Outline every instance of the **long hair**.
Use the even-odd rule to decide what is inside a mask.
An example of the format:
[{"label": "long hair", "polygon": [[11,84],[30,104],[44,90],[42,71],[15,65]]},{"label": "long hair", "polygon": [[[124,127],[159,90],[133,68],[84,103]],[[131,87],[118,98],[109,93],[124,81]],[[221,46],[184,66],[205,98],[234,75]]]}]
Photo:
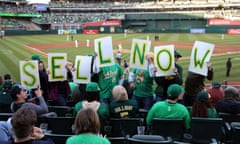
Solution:
[{"label": "long hair", "polygon": [[208,117],[208,108],[213,108],[213,107],[210,102],[209,100],[205,102],[199,101],[195,101],[192,107],[192,117]]},{"label": "long hair", "polygon": [[94,110],[90,108],[85,108],[87,109],[81,109],[78,113],[75,119],[74,125],[75,131],[78,134],[86,133],[90,133],[97,134],[99,132],[100,128],[100,123],[99,118],[97,114]]}]

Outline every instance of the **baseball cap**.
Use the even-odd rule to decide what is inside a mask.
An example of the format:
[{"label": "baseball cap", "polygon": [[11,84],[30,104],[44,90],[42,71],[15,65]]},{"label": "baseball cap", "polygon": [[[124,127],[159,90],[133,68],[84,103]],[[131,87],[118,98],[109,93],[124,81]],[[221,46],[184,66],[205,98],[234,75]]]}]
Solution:
[{"label": "baseball cap", "polygon": [[33,54],[31,58],[33,60],[41,60],[41,57],[39,55],[35,54]]},{"label": "baseball cap", "polygon": [[202,102],[207,102],[209,100],[210,96],[208,92],[204,90],[203,90],[199,92],[196,97],[196,100]]},{"label": "baseball cap", "polygon": [[13,86],[11,91],[11,95],[13,99],[16,99],[16,95],[20,93],[22,90],[27,91],[28,89],[27,88],[22,86],[22,85],[18,83],[14,85]]},{"label": "baseball cap", "polygon": [[217,81],[213,81],[212,83],[212,87],[217,88],[221,86],[221,84]]},{"label": "baseball cap", "polygon": [[179,58],[183,56],[178,52],[175,50],[174,51],[174,56]]},{"label": "baseball cap", "polygon": [[95,82],[91,82],[87,84],[86,87],[86,92],[96,92],[100,91],[100,89],[97,83]]},{"label": "baseball cap", "polygon": [[183,87],[177,84],[173,84],[169,86],[167,90],[168,97],[175,99],[176,98],[181,94],[185,92],[184,91]]}]

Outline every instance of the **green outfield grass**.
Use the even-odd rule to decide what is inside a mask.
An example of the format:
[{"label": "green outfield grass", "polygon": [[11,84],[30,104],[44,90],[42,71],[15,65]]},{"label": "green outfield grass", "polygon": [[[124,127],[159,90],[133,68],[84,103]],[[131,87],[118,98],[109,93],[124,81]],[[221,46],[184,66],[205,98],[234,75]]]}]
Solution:
[{"label": "green outfield grass", "polygon": [[[24,45],[36,44],[40,44],[57,43],[66,42],[66,35],[36,35],[32,36],[7,36],[0,40],[0,76],[10,72],[14,80],[19,81],[19,60],[31,59],[30,58],[33,52],[28,50],[24,48]],[[240,53],[236,54],[227,54],[220,56],[212,56],[211,60],[214,70],[214,79],[220,81],[226,80],[233,81],[240,81]],[[176,34],[172,33],[170,34],[159,34],[160,41],[171,42],[189,42],[193,45],[195,40],[204,41],[210,43],[216,44],[235,45],[240,47],[240,42],[239,35],[225,35],[225,39],[221,41],[221,34]],[[128,34],[125,39],[123,34],[110,34],[88,35],[74,35],[74,39],[77,39],[81,42],[85,42],[88,38],[92,43],[94,39],[99,38],[106,36],[113,36],[113,42],[123,41],[127,41],[131,42],[132,38],[146,39],[147,35],[150,37],[150,41],[154,39],[155,34],[141,33],[135,34]],[[73,44],[67,48],[55,48],[47,50],[44,50],[44,52],[66,52],[68,57],[68,61],[74,61],[76,55],[85,55],[91,53],[94,51],[93,47],[89,48],[85,47],[75,48],[71,46],[75,45]],[[182,65],[184,72],[184,80],[185,78],[189,63],[189,58],[191,51],[181,47],[175,46],[179,52],[183,55],[184,59],[180,59],[179,63]],[[231,57],[233,65],[230,77],[226,78],[225,75],[226,70],[225,63],[228,57]],[[131,49],[131,44],[122,44],[123,49]],[[129,54],[123,54],[123,59],[129,60]],[[46,66],[47,64],[46,57],[43,57]],[[113,49],[117,49],[117,44],[115,44]],[[151,51],[153,51],[153,46],[157,46],[152,44]]]}]

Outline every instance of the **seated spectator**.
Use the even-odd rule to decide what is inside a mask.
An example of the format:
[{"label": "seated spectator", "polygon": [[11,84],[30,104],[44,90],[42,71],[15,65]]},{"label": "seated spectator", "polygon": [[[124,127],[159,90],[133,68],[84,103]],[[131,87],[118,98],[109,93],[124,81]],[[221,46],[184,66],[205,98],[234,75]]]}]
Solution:
[{"label": "seated spectator", "polygon": [[213,107],[210,101],[210,95],[204,90],[203,90],[197,94],[196,99],[193,105],[192,110],[192,117],[208,117],[215,118],[217,117],[217,113],[215,107]]},{"label": "seated spectator", "polygon": [[33,108],[36,112],[38,116],[40,116],[44,114],[48,113],[48,107],[43,97],[42,96],[42,91],[39,89],[34,90],[36,97],[37,100],[38,98],[39,104],[31,103],[33,102],[28,102],[27,99],[28,98],[26,89],[21,85],[19,84],[17,84],[13,86],[11,93],[11,95],[14,101],[11,105],[11,110],[12,112],[16,112],[19,108],[24,107],[29,107]]},{"label": "seated spectator", "polygon": [[222,99],[223,99],[223,91],[221,87],[221,84],[219,82],[215,81],[214,81],[212,83],[212,88],[208,89],[207,92],[211,95],[210,100],[210,101],[214,106],[216,103],[216,102]]},{"label": "seated spectator", "polygon": [[83,97],[83,101],[78,102],[75,106],[74,109],[73,115],[76,116],[76,115],[80,109],[92,108],[93,109],[97,112],[100,119],[101,120],[106,120],[108,119],[110,114],[109,115],[109,110],[108,106],[104,103],[99,102],[100,98],[99,93],[100,93],[100,89],[97,83],[93,82],[91,82],[87,84],[86,89],[86,93]]},{"label": "seated spectator", "polygon": [[224,91],[224,99],[220,100],[216,103],[215,107],[218,113],[220,112],[234,114],[240,113],[240,98],[238,89],[234,87],[230,86],[228,86]]},{"label": "seated spectator", "polygon": [[30,107],[22,107],[14,113],[11,121],[12,127],[13,132],[15,136],[14,140],[15,141],[10,144],[54,144],[54,142],[50,139],[46,137],[45,137],[41,129],[37,127],[33,126],[36,124],[37,120],[37,115],[35,111]]},{"label": "seated spectator", "polygon": [[151,124],[153,118],[157,118],[172,119],[183,119],[185,122],[185,128],[188,129],[190,128],[190,117],[189,113],[187,109],[184,105],[177,103],[179,97],[180,97],[184,94],[184,90],[180,85],[176,84],[173,84],[168,87],[167,92],[168,96],[166,100],[164,101],[160,101],[154,104],[148,112],[146,120],[147,124]]},{"label": "seated spectator", "polygon": [[124,118],[128,117],[129,118],[136,117],[136,116],[138,112],[138,106],[136,101],[134,100],[128,100],[128,95],[126,89],[122,86],[118,85],[113,88],[112,93],[114,101],[110,103],[110,111],[111,117],[116,118]]},{"label": "seated spectator", "polygon": [[91,108],[87,108],[79,111],[76,117],[74,124],[76,135],[72,136],[69,138],[67,140],[66,144],[75,144],[79,143],[94,144],[110,144],[110,142],[105,138],[98,136],[98,134],[100,130],[100,122],[97,113]]},{"label": "seated spectator", "polygon": [[0,112],[11,112],[10,107],[10,106],[13,101],[13,100],[10,93],[11,93],[12,85],[12,81],[10,80],[4,80],[3,86],[1,91],[0,92]]},{"label": "seated spectator", "polygon": [[10,142],[12,140],[13,136],[11,123],[11,119],[7,120],[9,121],[0,121],[0,144],[4,144]]}]

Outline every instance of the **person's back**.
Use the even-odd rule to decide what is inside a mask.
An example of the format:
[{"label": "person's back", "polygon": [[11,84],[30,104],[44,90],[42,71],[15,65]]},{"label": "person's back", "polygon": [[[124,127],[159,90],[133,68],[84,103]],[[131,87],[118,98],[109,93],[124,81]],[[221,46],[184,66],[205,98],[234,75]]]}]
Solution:
[{"label": "person's back", "polygon": [[215,107],[218,113],[220,112],[234,114],[240,113],[240,98],[238,89],[234,87],[230,86],[228,86],[224,91],[224,99],[220,100],[216,103]]},{"label": "person's back", "polygon": [[210,96],[210,101],[214,106],[217,102],[218,101],[220,100],[223,99],[223,89],[222,91],[221,84],[218,82],[212,82],[212,88],[211,88],[206,91],[210,94],[211,98]]},{"label": "person's back", "polygon": [[147,120],[146,118],[147,124],[151,124],[152,119],[155,118],[175,119],[182,119],[185,121],[185,125],[186,129],[190,128],[190,117],[189,113],[187,109],[184,105],[177,103],[178,98],[182,96],[184,91],[182,87],[177,84],[174,84],[170,85],[167,92],[168,94],[168,98],[166,101],[162,101],[155,103],[149,111],[147,115]]},{"label": "person's back", "polygon": [[207,91],[204,90],[200,92],[197,95],[196,100],[193,105],[192,108],[192,117],[206,117],[215,118],[217,117],[217,113],[215,108],[212,105],[210,101],[210,96]]},{"label": "person's back", "polygon": [[110,103],[110,111],[111,117],[116,118],[132,118],[137,116],[138,112],[138,106],[136,101],[134,100],[130,100],[128,99],[128,95],[126,90],[123,86],[119,85],[114,87],[112,93],[114,101]]},{"label": "person's back", "polygon": [[99,103],[100,95],[99,97],[100,89],[97,83],[93,82],[91,82],[86,85],[86,93],[83,97],[83,101],[77,102],[74,108],[73,116],[74,115],[75,117],[79,110],[83,109],[90,108],[94,109],[98,114],[99,118],[102,120],[106,120],[110,117],[108,105],[104,103],[100,102]]}]

